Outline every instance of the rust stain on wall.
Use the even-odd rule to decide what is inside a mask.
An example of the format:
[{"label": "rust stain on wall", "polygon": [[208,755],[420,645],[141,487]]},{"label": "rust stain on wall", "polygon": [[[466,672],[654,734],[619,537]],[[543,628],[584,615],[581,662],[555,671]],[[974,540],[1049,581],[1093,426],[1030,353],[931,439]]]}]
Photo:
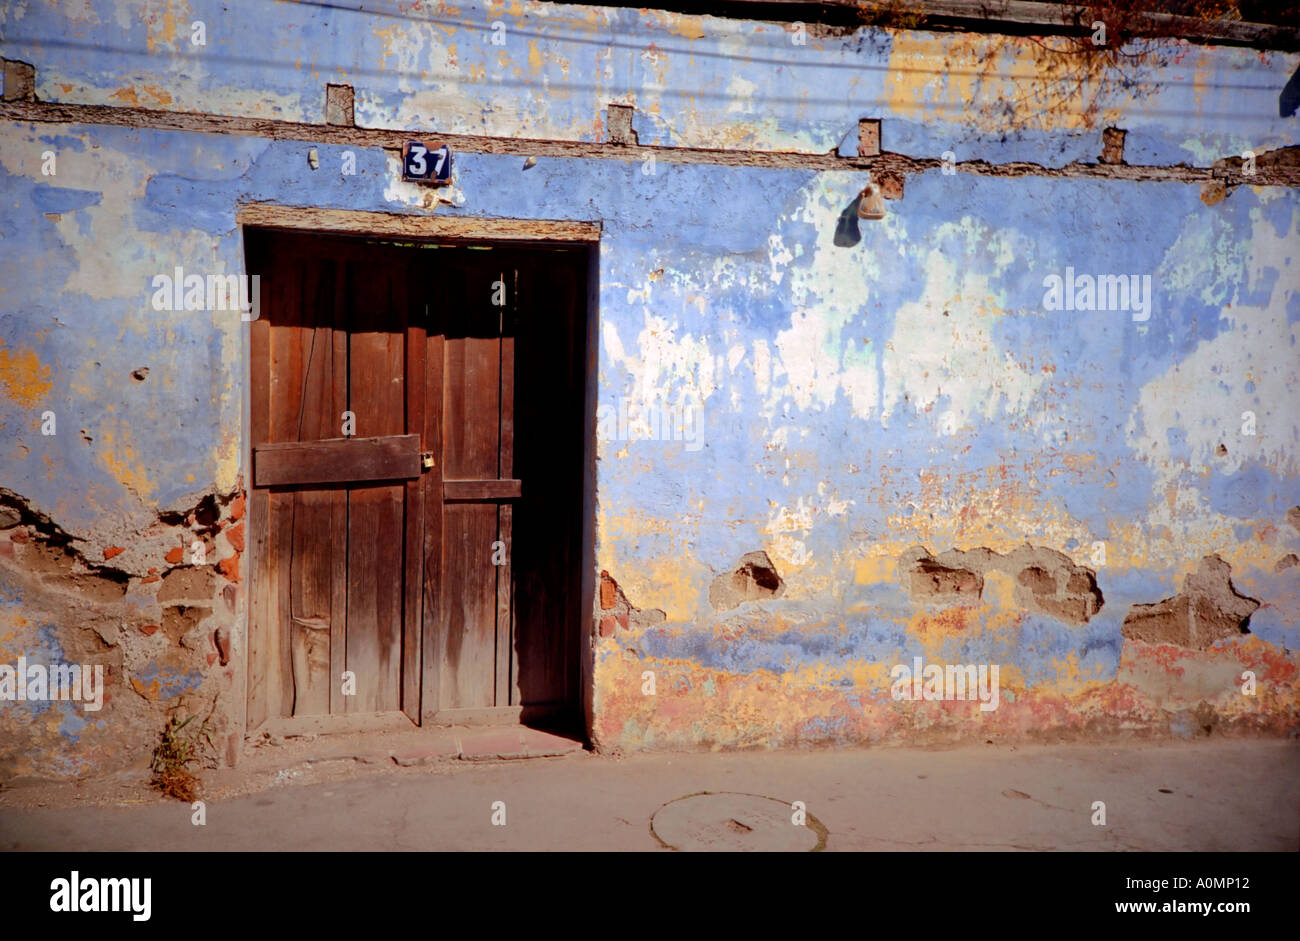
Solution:
[{"label": "rust stain on wall", "polygon": [[0,339],[0,385],[9,399],[25,408],[34,409],[46,399],[52,387],[50,366],[41,363],[35,351],[30,348],[9,348],[4,339]]}]

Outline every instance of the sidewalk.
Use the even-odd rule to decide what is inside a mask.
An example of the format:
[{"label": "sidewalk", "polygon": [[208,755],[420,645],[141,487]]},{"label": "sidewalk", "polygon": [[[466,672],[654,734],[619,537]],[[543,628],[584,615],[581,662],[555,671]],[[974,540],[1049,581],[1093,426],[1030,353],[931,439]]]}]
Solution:
[{"label": "sidewalk", "polygon": [[[825,850],[1298,850],[1300,837],[1300,746],[1276,740],[1226,740],[1195,743],[1144,743],[1115,746],[975,746],[947,749],[860,749],[726,753],[656,753],[611,759],[585,752],[527,760],[444,760],[412,753],[409,763],[348,758],[277,770],[252,783],[209,786],[205,826],[192,826],[190,805],[142,795],[137,782],[121,785],[129,806],[81,806],[48,788],[50,807],[13,807],[14,788],[0,811],[0,850],[662,850],[665,841],[689,849],[812,849],[823,834]],[[805,803],[808,827],[796,828],[789,823],[792,801]],[[739,795],[681,801],[654,815],[671,802],[703,791]],[[1106,826],[1093,825],[1095,801],[1105,802]],[[510,750],[503,740],[477,750]]]}]

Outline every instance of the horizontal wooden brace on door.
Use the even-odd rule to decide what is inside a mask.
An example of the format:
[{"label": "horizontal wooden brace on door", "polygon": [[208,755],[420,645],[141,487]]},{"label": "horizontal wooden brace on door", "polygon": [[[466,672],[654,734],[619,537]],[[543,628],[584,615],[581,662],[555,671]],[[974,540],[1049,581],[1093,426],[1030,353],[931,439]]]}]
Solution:
[{"label": "horizontal wooden brace on door", "polygon": [[362,438],[344,438],[266,444],[253,447],[254,485],[259,487],[343,483],[417,478],[422,474],[420,435],[391,435]]},{"label": "horizontal wooden brace on door", "polygon": [[520,498],[522,494],[522,481],[515,479],[480,479],[476,480],[443,480],[443,494],[445,500],[503,500]]}]

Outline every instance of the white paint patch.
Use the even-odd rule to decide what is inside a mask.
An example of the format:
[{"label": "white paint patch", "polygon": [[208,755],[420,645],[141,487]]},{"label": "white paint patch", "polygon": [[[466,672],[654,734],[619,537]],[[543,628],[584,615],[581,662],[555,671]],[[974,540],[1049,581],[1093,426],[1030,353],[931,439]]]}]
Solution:
[{"label": "white paint patch", "polygon": [[766,340],[756,339],[752,343],[754,381],[756,390],[760,396],[767,396],[771,383],[771,354]]},{"label": "white paint patch", "polygon": [[727,355],[727,365],[730,372],[734,373],[741,362],[744,358],[746,350],[743,344],[734,344],[729,349]]},{"label": "white paint patch", "polygon": [[[801,409],[831,406],[843,387],[856,417],[868,418],[880,399],[875,365],[844,352],[852,342],[843,329],[869,306],[880,271],[874,256],[844,250],[833,243],[840,213],[853,195],[861,175],[822,174],[804,188],[802,205],[793,213],[794,219],[814,224],[817,234],[808,264],[788,270],[790,297],[793,303],[790,328],[779,332],[775,345],[780,367],[773,374],[789,377],[784,387],[774,382],[766,397],[772,407],[781,396],[789,395]],[[773,256],[774,279],[777,262],[787,263],[782,256]]]},{"label": "white paint patch", "polygon": [[634,349],[629,355],[612,325],[606,324],[602,331],[606,352],[612,363],[623,366],[632,377],[633,388],[627,394],[642,408],[683,405],[704,405],[717,388],[716,376],[723,359],[712,353],[707,337],[696,338],[691,333],[677,336],[677,324],[657,315],[651,314],[648,309],[644,309],[645,326],[638,335]]},{"label": "white paint patch", "polygon": [[607,355],[613,362],[623,362],[626,358],[623,345],[618,333],[616,325],[606,319],[602,325],[602,337]]},{"label": "white paint patch", "polygon": [[465,197],[455,182],[456,172],[453,164],[452,181],[449,185],[436,187],[402,180],[401,160],[395,156],[389,154],[386,158],[387,183],[384,192],[384,197],[388,202],[414,209],[430,209],[440,205],[459,207],[464,205]]},{"label": "white paint patch", "polygon": [[[219,259],[214,237],[197,229],[160,232],[140,230],[134,224],[136,211],[144,203],[148,181],[156,172],[155,168],[129,154],[102,147],[95,149],[93,159],[78,159],[69,155],[59,157],[57,178],[44,177],[41,172],[43,147],[28,137],[0,134],[0,164],[10,174],[65,188],[99,193],[99,203],[61,214],[55,226],[63,242],[75,250],[77,262],[61,285],[49,285],[51,291],[97,299],[123,298],[139,302],[140,315],[122,324],[144,334],[171,319],[193,316],[184,312],[154,311],[150,305],[153,276],[171,272],[177,263],[206,274],[224,274],[227,269],[224,259]],[[41,127],[41,134],[78,136],[77,130],[67,125]],[[83,235],[82,219],[90,220]]]},{"label": "white paint patch", "polygon": [[1154,281],[1162,290],[1177,294],[1195,294],[1204,304],[1221,306],[1229,302],[1235,286],[1244,279],[1248,246],[1238,235],[1234,228],[1213,213],[1192,214],[1185,219],[1177,240],[1167,252],[1155,274]]},{"label": "white paint patch", "polygon": [[784,277],[784,269],[795,257],[785,245],[779,234],[771,234],[768,239],[769,251],[769,259],[771,267],[771,280],[773,284],[779,285]]},{"label": "white paint patch", "polygon": [[754,97],[757,90],[757,84],[742,78],[739,74],[734,74],[727,86],[727,94],[730,99],[727,109],[727,113],[737,113],[748,114],[754,110]]},{"label": "white paint patch", "polygon": [[[1295,390],[1300,378],[1300,360],[1283,352],[1300,347],[1300,326],[1288,323],[1287,305],[1300,290],[1300,268],[1294,262],[1300,237],[1294,213],[1290,232],[1280,237],[1258,209],[1252,211],[1251,238],[1242,241],[1243,289],[1258,291],[1274,268],[1278,275],[1265,306],[1244,304],[1235,290],[1221,313],[1228,327],[1215,337],[1201,342],[1190,354],[1144,386],[1126,429],[1128,442],[1158,476],[1156,487],[1183,491],[1173,507],[1158,501],[1152,520],[1182,531],[1187,519],[1206,519],[1206,507],[1198,506],[1201,490],[1187,476],[1199,477],[1212,470],[1224,474],[1238,473],[1247,462],[1262,462],[1282,478],[1300,474],[1300,413],[1295,408]],[[1206,230],[1198,215],[1193,217],[1183,227],[1195,233],[1186,240],[1181,236],[1169,253],[1174,256],[1204,237]],[[1220,279],[1229,277],[1232,269],[1217,268],[1222,260],[1216,260],[1216,275],[1201,291],[1222,292]],[[1186,461],[1174,454],[1169,440],[1180,436],[1189,455]],[[1243,433],[1245,412],[1254,412],[1255,436]],[[1180,271],[1181,255],[1173,268]]]},{"label": "white paint patch", "polygon": [[[931,243],[945,246],[928,250],[922,267],[928,274],[920,299],[897,308],[894,332],[881,358],[884,373],[883,418],[887,419],[902,407],[929,412],[942,398],[956,428],[964,427],[977,418],[989,421],[1002,417],[1026,414],[1044,379],[995,345],[991,329],[1006,307],[1005,297],[992,284],[1015,257],[1008,246],[969,218],[937,227]],[[992,266],[980,271],[968,263],[959,264],[949,246],[965,244],[967,256],[977,253]]]}]

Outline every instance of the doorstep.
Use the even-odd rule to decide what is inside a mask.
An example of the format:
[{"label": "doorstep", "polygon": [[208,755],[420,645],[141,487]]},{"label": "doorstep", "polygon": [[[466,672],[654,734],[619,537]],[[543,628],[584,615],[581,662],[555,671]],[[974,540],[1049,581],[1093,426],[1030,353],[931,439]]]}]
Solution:
[{"label": "doorstep", "polygon": [[351,732],[281,738],[268,736],[251,742],[240,761],[240,770],[251,772],[289,765],[326,763],[345,759],[367,764],[386,764],[392,762],[404,768],[448,760],[485,761],[559,756],[581,752],[584,748],[581,740],[525,726],[436,726],[398,731]]},{"label": "doorstep", "polygon": [[414,748],[393,752],[392,757],[398,765],[409,766],[450,758],[473,761],[553,757],[579,752],[583,749],[581,741],[526,727],[486,727],[465,729],[430,730],[427,734],[431,740]]}]

